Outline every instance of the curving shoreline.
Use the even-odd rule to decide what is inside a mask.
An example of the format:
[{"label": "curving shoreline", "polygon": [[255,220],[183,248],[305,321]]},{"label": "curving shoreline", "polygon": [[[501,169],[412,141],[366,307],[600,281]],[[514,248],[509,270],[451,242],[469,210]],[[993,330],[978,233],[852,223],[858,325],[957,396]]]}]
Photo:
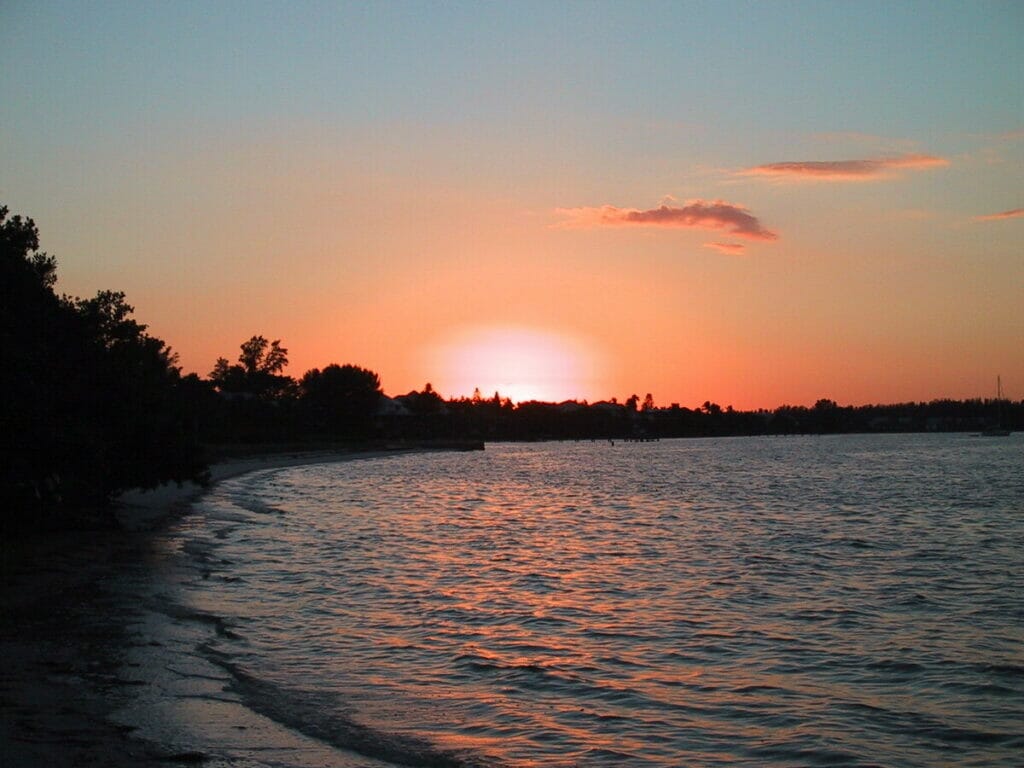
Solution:
[{"label": "curving shoreline", "polygon": [[[203,734],[196,734],[194,748],[140,738],[136,727],[120,722],[116,714],[154,683],[153,674],[163,665],[164,643],[136,630],[145,621],[143,600],[133,600],[157,551],[159,532],[187,513],[191,505],[218,482],[259,470],[394,456],[411,450],[363,452],[303,451],[227,460],[210,466],[210,483],[206,488],[193,483],[123,494],[115,510],[123,530],[63,534],[25,543],[31,553],[13,564],[5,563],[0,603],[0,755],[5,766],[99,765],[144,766],[176,764],[239,765],[231,758],[202,750]],[[238,703],[233,711],[218,714],[247,724],[233,726],[265,740],[284,740],[279,748],[304,751],[292,736],[255,721]],[[336,765],[360,765],[343,758]],[[248,767],[261,763],[244,761]]]},{"label": "curving shoreline", "polygon": [[206,487],[191,482],[178,486],[168,484],[157,489],[146,491],[132,491],[124,494],[118,499],[116,512],[119,522],[127,531],[141,531],[158,527],[179,515],[217,483],[255,471],[306,465],[370,459],[428,450],[420,448],[345,452],[333,450],[301,451],[265,454],[249,457],[229,459],[211,464],[209,469],[210,481]]}]

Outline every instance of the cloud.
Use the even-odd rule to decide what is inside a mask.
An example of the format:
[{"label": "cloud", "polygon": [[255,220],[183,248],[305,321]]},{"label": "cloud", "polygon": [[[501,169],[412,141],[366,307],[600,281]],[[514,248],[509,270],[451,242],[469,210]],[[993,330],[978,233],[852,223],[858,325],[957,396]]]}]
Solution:
[{"label": "cloud", "polygon": [[738,175],[753,176],[761,176],[781,180],[868,181],[891,177],[901,170],[922,170],[950,165],[947,159],[935,156],[918,154],[905,154],[893,157],[856,160],[826,161],[797,161],[773,163],[757,166],[740,171]]},{"label": "cloud", "polygon": [[1024,218],[1024,208],[1018,208],[997,213],[977,216],[973,217],[972,221],[979,222],[993,221],[1017,218]]},{"label": "cloud", "polygon": [[704,244],[705,247],[713,249],[725,254],[734,255],[741,255],[745,250],[745,245],[738,243],[714,242],[709,242]]},{"label": "cloud", "polygon": [[643,210],[606,206],[556,209],[556,214],[566,218],[556,226],[567,228],[585,228],[642,226],[647,227],[724,229],[734,236],[757,240],[775,240],[779,235],[764,228],[758,219],[745,208],[719,200],[712,201],[692,200],[681,206],[663,204],[653,209]]}]

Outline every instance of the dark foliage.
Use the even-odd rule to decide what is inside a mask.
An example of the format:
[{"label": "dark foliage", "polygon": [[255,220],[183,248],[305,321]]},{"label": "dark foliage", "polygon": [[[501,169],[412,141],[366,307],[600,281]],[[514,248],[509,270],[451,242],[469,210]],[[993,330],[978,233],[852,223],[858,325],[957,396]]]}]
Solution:
[{"label": "dark foliage", "polygon": [[254,336],[241,345],[237,364],[231,366],[226,358],[218,358],[209,379],[220,392],[236,395],[246,395],[274,401],[294,391],[294,380],[280,373],[288,364],[287,354],[288,350],[280,346],[280,340],[268,341],[264,336]]},{"label": "dark foliage", "polygon": [[196,421],[190,416],[178,368],[171,350],[131,317],[133,311],[121,293],[102,291],[91,299],[59,297],[55,294],[56,266],[54,258],[39,251],[38,229],[30,218],[7,217],[8,209],[0,206],[0,344],[6,358],[0,372],[0,500],[3,504],[5,525],[22,525],[40,514],[72,521],[86,510],[100,507],[118,492],[131,487],[153,487],[164,482],[202,478],[205,467],[200,458]]},{"label": "dark foliage", "polygon": [[275,443],[329,439],[333,441],[398,440],[454,440],[639,439],[759,435],[822,434],[862,432],[981,431],[997,423],[1016,431],[1024,427],[1024,403],[997,400],[939,401],[890,405],[841,406],[829,399],[821,399],[812,407],[784,405],[774,410],[740,411],[708,401],[692,409],[674,404],[659,409],[649,393],[641,402],[638,396],[589,404],[585,402],[525,402],[514,405],[498,393],[486,399],[477,392],[470,398],[444,400],[428,382],[423,389],[388,399],[381,392],[379,375],[356,365],[333,365],[308,371],[301,380],[280,388],[278,397],[259,397],[252,393],[233,393],[225,387],[199,410],[204,414],[203,436],[210,442]]},{"label": "dark foliage", "polygon": [[373,434],[374,420],[382,395],[379,376],[372,371],[357,366],[330,364],[322,370],[314,368],[306,373],[299,383],[300,400],[308,429],[314,433],[325,433],[333,437],[367,437]]}]

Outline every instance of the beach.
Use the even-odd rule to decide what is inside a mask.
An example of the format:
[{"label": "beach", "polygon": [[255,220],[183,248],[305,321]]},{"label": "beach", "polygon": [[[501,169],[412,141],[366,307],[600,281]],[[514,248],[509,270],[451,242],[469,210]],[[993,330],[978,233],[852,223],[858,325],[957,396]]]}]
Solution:
[{"label": "beach", "polygon": [[[5,766],[202,764],[255,766],[277,764],[370,765],[366,760],[323,750],[317,742],[291,733],[245,708],[237,698],[223,693],[228,683],[222,671],[202,668],[202,661],[177,649],[163,636],[167,627],[153,631],[153,615],[136,591],[152,596],[152,563],[160,557],[158,532],[182,517],[207,489],[192,483],[126,493],[117,501],[116,512],[122,530],[63,533],[20,542],[16,553],[5,551],[4,582],[0,600],[0,656],[0,760]],[[395,455],[395,451],[344,453],[319,451],[287,453],[223,461],[210,466],[211,485],[252,471]],[[224,745],[229,736],[235,746],[230,757],[209,750],[210,743]],[[127,711],[141,702],[149,702],[140,728],[138,712]],[[189,616],[193,623],[203,624],[204,616]]]}]

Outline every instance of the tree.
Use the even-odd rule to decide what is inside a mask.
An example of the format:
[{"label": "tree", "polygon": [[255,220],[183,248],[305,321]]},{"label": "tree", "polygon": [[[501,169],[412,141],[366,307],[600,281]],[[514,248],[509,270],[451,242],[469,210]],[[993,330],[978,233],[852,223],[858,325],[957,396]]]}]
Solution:
[{"label": "tree", "polygon": [[82,410],[99,419],[104,449],[101,453],[105,478],[98,491],[101,499],[130,487],[154,487],[168,480],[182,481],[192,478],[201,468],[196,425],[187,410],[176,355],[161,339],[148,335],[146,326],[133,319],[134,308],[128,304],[122,292],[101,291],[92,299],[73,299],[72,304],[84,329],[86,348],[80,361],[84,381],[79,382],[81,396],[89,398],[88,407]]},{"label": "tree", "polygon": [[0,370],[0,498],[7,523],[12,516],[31,521],[38,510],[61,514],[61,520],[81,519],[80,509],[104,505],[114,494],[131,487],[152,487],[171,480],[202,479],[205,470],[193,425],[183,401],[175,358],[164,342],[146,333],[146,326],[134,320],[123,293],[102,290],[92,299],[56,297],[56,259],[39,251],[38,231],[33,221],[16,216],[6,221],[8,208],[0,206],[0,345],[6,358]]},{"label": "tree", "polygon": [[239,360],[247,375],[252,376],[259,374],[278,374],[288,364],[287,349],[280,347],[280,339],[269,342],[264,336],[253,336],[246,342],[240,345],[241,351]]},{"label": "tree", "polygon": [[647,393],[644,398],[641,408],[642,411],[646,412],[653,411],[655,407],[653,397],[651,393]]},{"label": "tree", "polygon": [[54,462],[60,436],[61,384],[72,370],[62,350],[62,338],[72,330],[73,317],[53,291],[55,280],[55,260],[39,251],[38,231],[33,220],[16,215],[8,219],[8,208],[0,205],[0,346],[5,360],[0,367],[0,502],[10,515],[20,508],[25,514],[35,509],[44,498],[57,496]]},{"label": "tree", "polygon": [[246,394],[267,399],[277,399],[290,392],[294,387],[294,380],[280,373],[288,364],[288,350],[280,346],[280,340],[269,341],[264,337],[255,335],[241,345],[237,364],[231,365],[225,357],[218,358],[213,369],[209,375],[209,380],[221,392],[237,394]]},{"label": "tree", "polygon": [[835,432],[840,430],[842,418],[842,413],[835,401],[827,398],[820,398],[815,404],[812,410],[811,414],[816,424],[817,431],[822,432]]},{"label": "tree", "polygon": [[23,288],[32,284],[37,289],[52,291],[57,279],[55,258],[39,250],[38,230],[33,220],[16,215],[7,220],[9,210],[7,206],[0,206],[0,259],[5,279],[5,284],[18,283]]},{"label": "tree", "polygon": [[310,423],[321,429],[325,427],[336,435],[365,437],[370,433],[382,393],[378,373],[353,365],[330,364],[322,370],[314,368],[306,372],[299,383],[300,400],[311,419]]}]

